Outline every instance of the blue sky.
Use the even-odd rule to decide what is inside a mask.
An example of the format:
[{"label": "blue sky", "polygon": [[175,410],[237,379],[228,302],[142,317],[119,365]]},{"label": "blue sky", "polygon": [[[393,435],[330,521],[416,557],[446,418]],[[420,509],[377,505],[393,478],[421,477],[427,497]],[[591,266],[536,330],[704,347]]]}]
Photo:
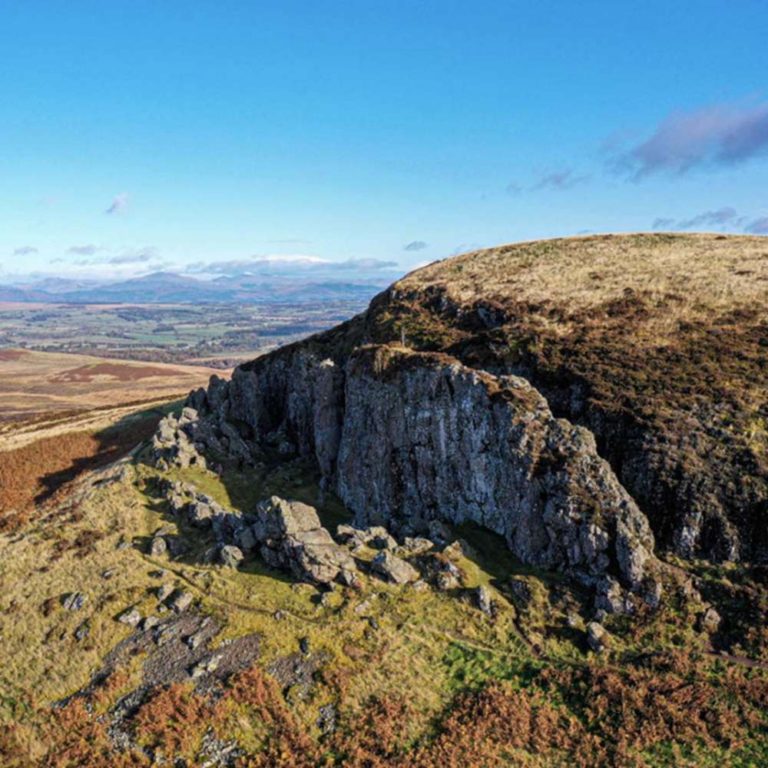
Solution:
[{"label": "blue sky", "polygon": [[462,250],[512,241],[585,232],[681,228],[768,232],[768,10],[765,0],[489,2],[396,0],[241,2],[2,0],[0,12],[0,276],[22,272],[123,274],[166,268],[200,274],[209,263],[291,258],[344,262],[368,276],[394,272]]}]

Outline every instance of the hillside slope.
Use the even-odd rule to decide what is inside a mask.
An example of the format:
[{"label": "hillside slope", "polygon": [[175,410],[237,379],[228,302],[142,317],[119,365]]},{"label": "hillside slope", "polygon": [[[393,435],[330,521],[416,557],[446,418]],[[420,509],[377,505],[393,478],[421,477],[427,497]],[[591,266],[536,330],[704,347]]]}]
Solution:
[{"label": "hillside slope", "polygon": [[[298,354],[334,361],[340,372],[358,347],[366,344],[403,345],[410,351],[439,352],[474,370],[494,376],[513,375],[524,379],[544,396],[553,414],[591,431],[598,450],[646,516],[661,547],[684,557],[764,561],[768,556],[768,402],[766,382],[768,351],[768,247],[764,238],[714,235],[643,234],[566,239],[518,244],[458,256],[415,271],[375,298],[367,312],[342,326],[243,367],[233,386],[232,404],[224,415],[240,425],[246,438],[281,429],[306,450],[314,450],[314,440],[292,415],[302,394],[290,394],[297,381],[280,383],[280,374]],[[248,373],[260,381],[262,407],[240,386]]]},{"label": "hillside slope", "polygon": [[[526,244],[461,256],[414,272],[377,297],[367,312],[328,332],[280,349],[191,394],[185,406],[137,414],[94,436],[102,451],[54,494],[21,504],[12,524],[0,528],[0,631],[5,665],[0,675],[0,764],[57,768],[171,765],[278,768],[403,768],[532,766],[745,768],[768,764],[768,568],[765,559],[764,389],[762,385],[766,256],[758,239],[660,235],[593,238]],[[692,556],[702,554],[735,561],[715,564]]]}]

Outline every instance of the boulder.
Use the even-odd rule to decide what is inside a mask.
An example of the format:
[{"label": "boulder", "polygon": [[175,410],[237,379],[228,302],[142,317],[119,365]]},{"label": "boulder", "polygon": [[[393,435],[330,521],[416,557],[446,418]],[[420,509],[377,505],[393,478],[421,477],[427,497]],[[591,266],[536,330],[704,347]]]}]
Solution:
[{"label": "boulder", "polygon": [[169,601],[169,605],[175,612],[180,613],[188,609],[194,600],[194,596],[192,593],[182,590],[176,590]]},{"label": "boulder", "polygon": [[166,583],[157,588],[157,597],[159,602],[165,602],[168,598],[174,591],[173,585]]},{"label": "boulder", "polygon": [[159,557],[164,555],[167,553],[168,547],[166,540],[163,536],[154,536],[150,542],[149,553],[151,557]]},{"label": "boulder", "polygon": [[272,567],[291,571],[300,579],[318,584],[328,584],[338,577],[345,583],[352,583],[356,564],[347,550],[337,544],[326,529],[322,527],[316,511],[313,507],[296,501],[290,501],[274,496],[257,504],[256,519],[250,530],[256,541],[260,542],[260,552],[263,559]]},{"label": "boulder", "polygon": [[140,612],[134,607],[124,610],[117,618],[117,621],[132,627],[137,627],[142,619]]},{"label": "boulder", "polygon": [[219,559],[224,566],[237,569],[243,560],[244,558],[243,552],[237,547],[233,545],[224,545],[219,551]]},{"label": "boulder", "polygon": [[477,556],[476,554],[469,544],[464,539],[457,539],[443,548],[442,554],[452,560],[457,560],[463,557],[469,558]]},{"label": "boulder", "polygon": [[406,536],[403,544],[399,549],[400,552],[410,555],[417,555],[426,553],[434,548],[434,543],[429,539],[422,537],[412,537]]},{"label": "boulder", "polygon": [[64,596],[61,601],[63,608],[70,611],[77,611],[82,608],[87,598],[80,592],[73,592]]},{"label": "boulder", "polygon": [[409,563],[405,560],[394,555],[388,551],[381,551],[373,560],[371,564],[371,570],[378,575],[395,584],[404,584],[416,581],[420,576],[419,572]]},{"label": "boulder", "polygon": [[596,653],[600,653],[605,649],[608,644],[610,636],[606,629],[598,621],[592,621],[587,626],[587,642],[590,649]]},{"label": "boulder", "polygon": [[141,628],[143,631],[147,631],[151,629],[160,624],[161,621],[159,617],[155,616],[146,616],[141,622]]},{"label": "boulder", "polygon": [[256,514],[256,521],[253,527],[253,531],[257,539],[261,541],[268,539],[279,539],[287,535],[291,535],[320,528],[321,524],[315,508],[297,501],[289,501],[273,495],[271,498],[264,500],[257,505]]},{"label": "boulder", "polygon": [[455,574],[447,571],[441,571],[436,574],[434,581],[437,589],[444,592],[453,590],[461,587],[461,583]]},{"label": "boulder", "polygon": [[305,531],[285,538],[282,545],[283,551],[287,557],[292,571],[300,578],[316,583],[329,584],[343,573],[345,580],[350,579],[348,575],[356,569],[354,560],[346,550],[335,543],[326,528],[318,528],[310,531]]},{"label": "boulder", "polygon": [[719,629],[721,621],[720,615],[713,606],[708,606],[697,618],[697,627],[699,631],[705,632],[708,634],[714,634]]},{"label": "boulder", "polygon": [[75,629],[74,636],[76,641],[80,642],[85,639],[88,635],[90,631],[90,625],[88,621],[84,621]]},{"label": "boulder", "polygon": [[475,603],[481,612],[490,617],[494,615],[494,603],[490,592],[487,587],[481,585],[475,590],[474,595]]},{"label": "boulder", "polygon": [[384,526],[372,526],[367,528],[363,531],[365,543],[373,549],[384,550],[394,550],[398,547],[397,542],[387,530]]},{"label": "boulder", "polygon": [[202,528],[210,527],[212,519],[215,513],[213,508],[209,503],[197,500],[188,505],[188,519],[191,524],[197,527]]},{"label": "boulder", "polygon": [[615,614],[628,613],[631,609],[631,604],[628,603],[626,596],[619,583],[613,577],[606,576],[599,581],[596,587],[595,606],[597,609],[602,610],[609,614]]}]

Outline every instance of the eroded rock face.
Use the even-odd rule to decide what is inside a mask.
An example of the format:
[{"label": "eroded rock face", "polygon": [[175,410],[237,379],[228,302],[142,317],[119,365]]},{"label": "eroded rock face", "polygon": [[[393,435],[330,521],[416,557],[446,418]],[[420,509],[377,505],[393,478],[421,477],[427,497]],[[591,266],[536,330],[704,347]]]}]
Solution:
[{"label": "eroded rock face", "polygon": [[604,573],[616,571],[624,586],[655,601],[658,597],[658,581],[654,572],[653,538],[647,521],[598,454],[590,432],[553,417],[544,399],[525,381],[513,376],[495,377],[474,371],[445,356],[425,353],[414,354],[378,347],[356,352],[347,364],[344,421],[337,465],[336,491],[362,524],[388,523],[394,519],[418,520],[471,521],[505,536],[511,550],[525,562],[568,573],[593,586]]},{"label": "eroded rock face", "polygon": [[251,454],[264,442],[289,441],[299,455],[315,459],[329,485],[355,514],[358,527],[381,524],[396,528],[425,528],[439,520],[454,523],[472,521],[504,536],[511,550],[525,562],[567,574],[594,588],[610,575],[624,587],[655,605],[661,590],[652,534],[646,519],[597,452],[591,432],[553,417],[545,399],[523,379],[513,376],[495,376],[466,367],[448,356],[377,345],[355,349],[346,359],[335,362],[297,344],[237,371],[229,385],[217,380],[206,394],[194,393],[192,401],[205,417],[206,426],[197,430],[204,445],[206,432],[219,440],[234,429]]}]

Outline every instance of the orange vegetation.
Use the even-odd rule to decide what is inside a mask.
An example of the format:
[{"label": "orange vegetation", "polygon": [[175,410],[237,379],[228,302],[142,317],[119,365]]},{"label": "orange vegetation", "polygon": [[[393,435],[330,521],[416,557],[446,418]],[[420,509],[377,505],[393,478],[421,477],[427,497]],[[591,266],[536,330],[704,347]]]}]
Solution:
[{"label": "orange vegetation", "polygon": [[[510,682],[492,682],[482,690],[460,694],[446,713],[425,732],[415,735],[409,732],[415,713],[406,699],[374,700],[360,713],[341,714],[337,731],[316,742],[288,707],[275,681],[256,667],[234,676],[220,696],[196,694],[189,685],[177,685],[161,690],[144,703],[129,726],[138,743],[171,761],[178,756],[193,760],[206,732],[226,741],[246,722],[258,738],[259,746],[246,751],[237,764],[243,768],[308,768],[338,766],[349,768],[449,768],[568,765],[581,768],[648,767],[648,751],[666,743],[682,755],[694,750],[738,750],[750,741],[765,739],[768,679],[737,666],[713,676],[698,660],[680,652],[642,659],[625,671],[602,664],[546,669],[521,688]],[[50,752],[44,765],[56,768],[79,766],[135,766],[152,764],[144,752],[110,752],[108,719],[98,715],[104,702],[78,699],[54,715],[47,735]],[[0,735],[0,757],[18,735],[7,730]]]},{"label": "orange vegetation", "polygon": [[10,451],[0,452],[0,530],[13,530],[28,519],[34,507],[50,498],[64,486],[86,471],[102,467],[119,458],[153,433],[160,417],[159,413],[145,415],[126,425],[120,425],[97,432],[75,432],[48,437]]}]

